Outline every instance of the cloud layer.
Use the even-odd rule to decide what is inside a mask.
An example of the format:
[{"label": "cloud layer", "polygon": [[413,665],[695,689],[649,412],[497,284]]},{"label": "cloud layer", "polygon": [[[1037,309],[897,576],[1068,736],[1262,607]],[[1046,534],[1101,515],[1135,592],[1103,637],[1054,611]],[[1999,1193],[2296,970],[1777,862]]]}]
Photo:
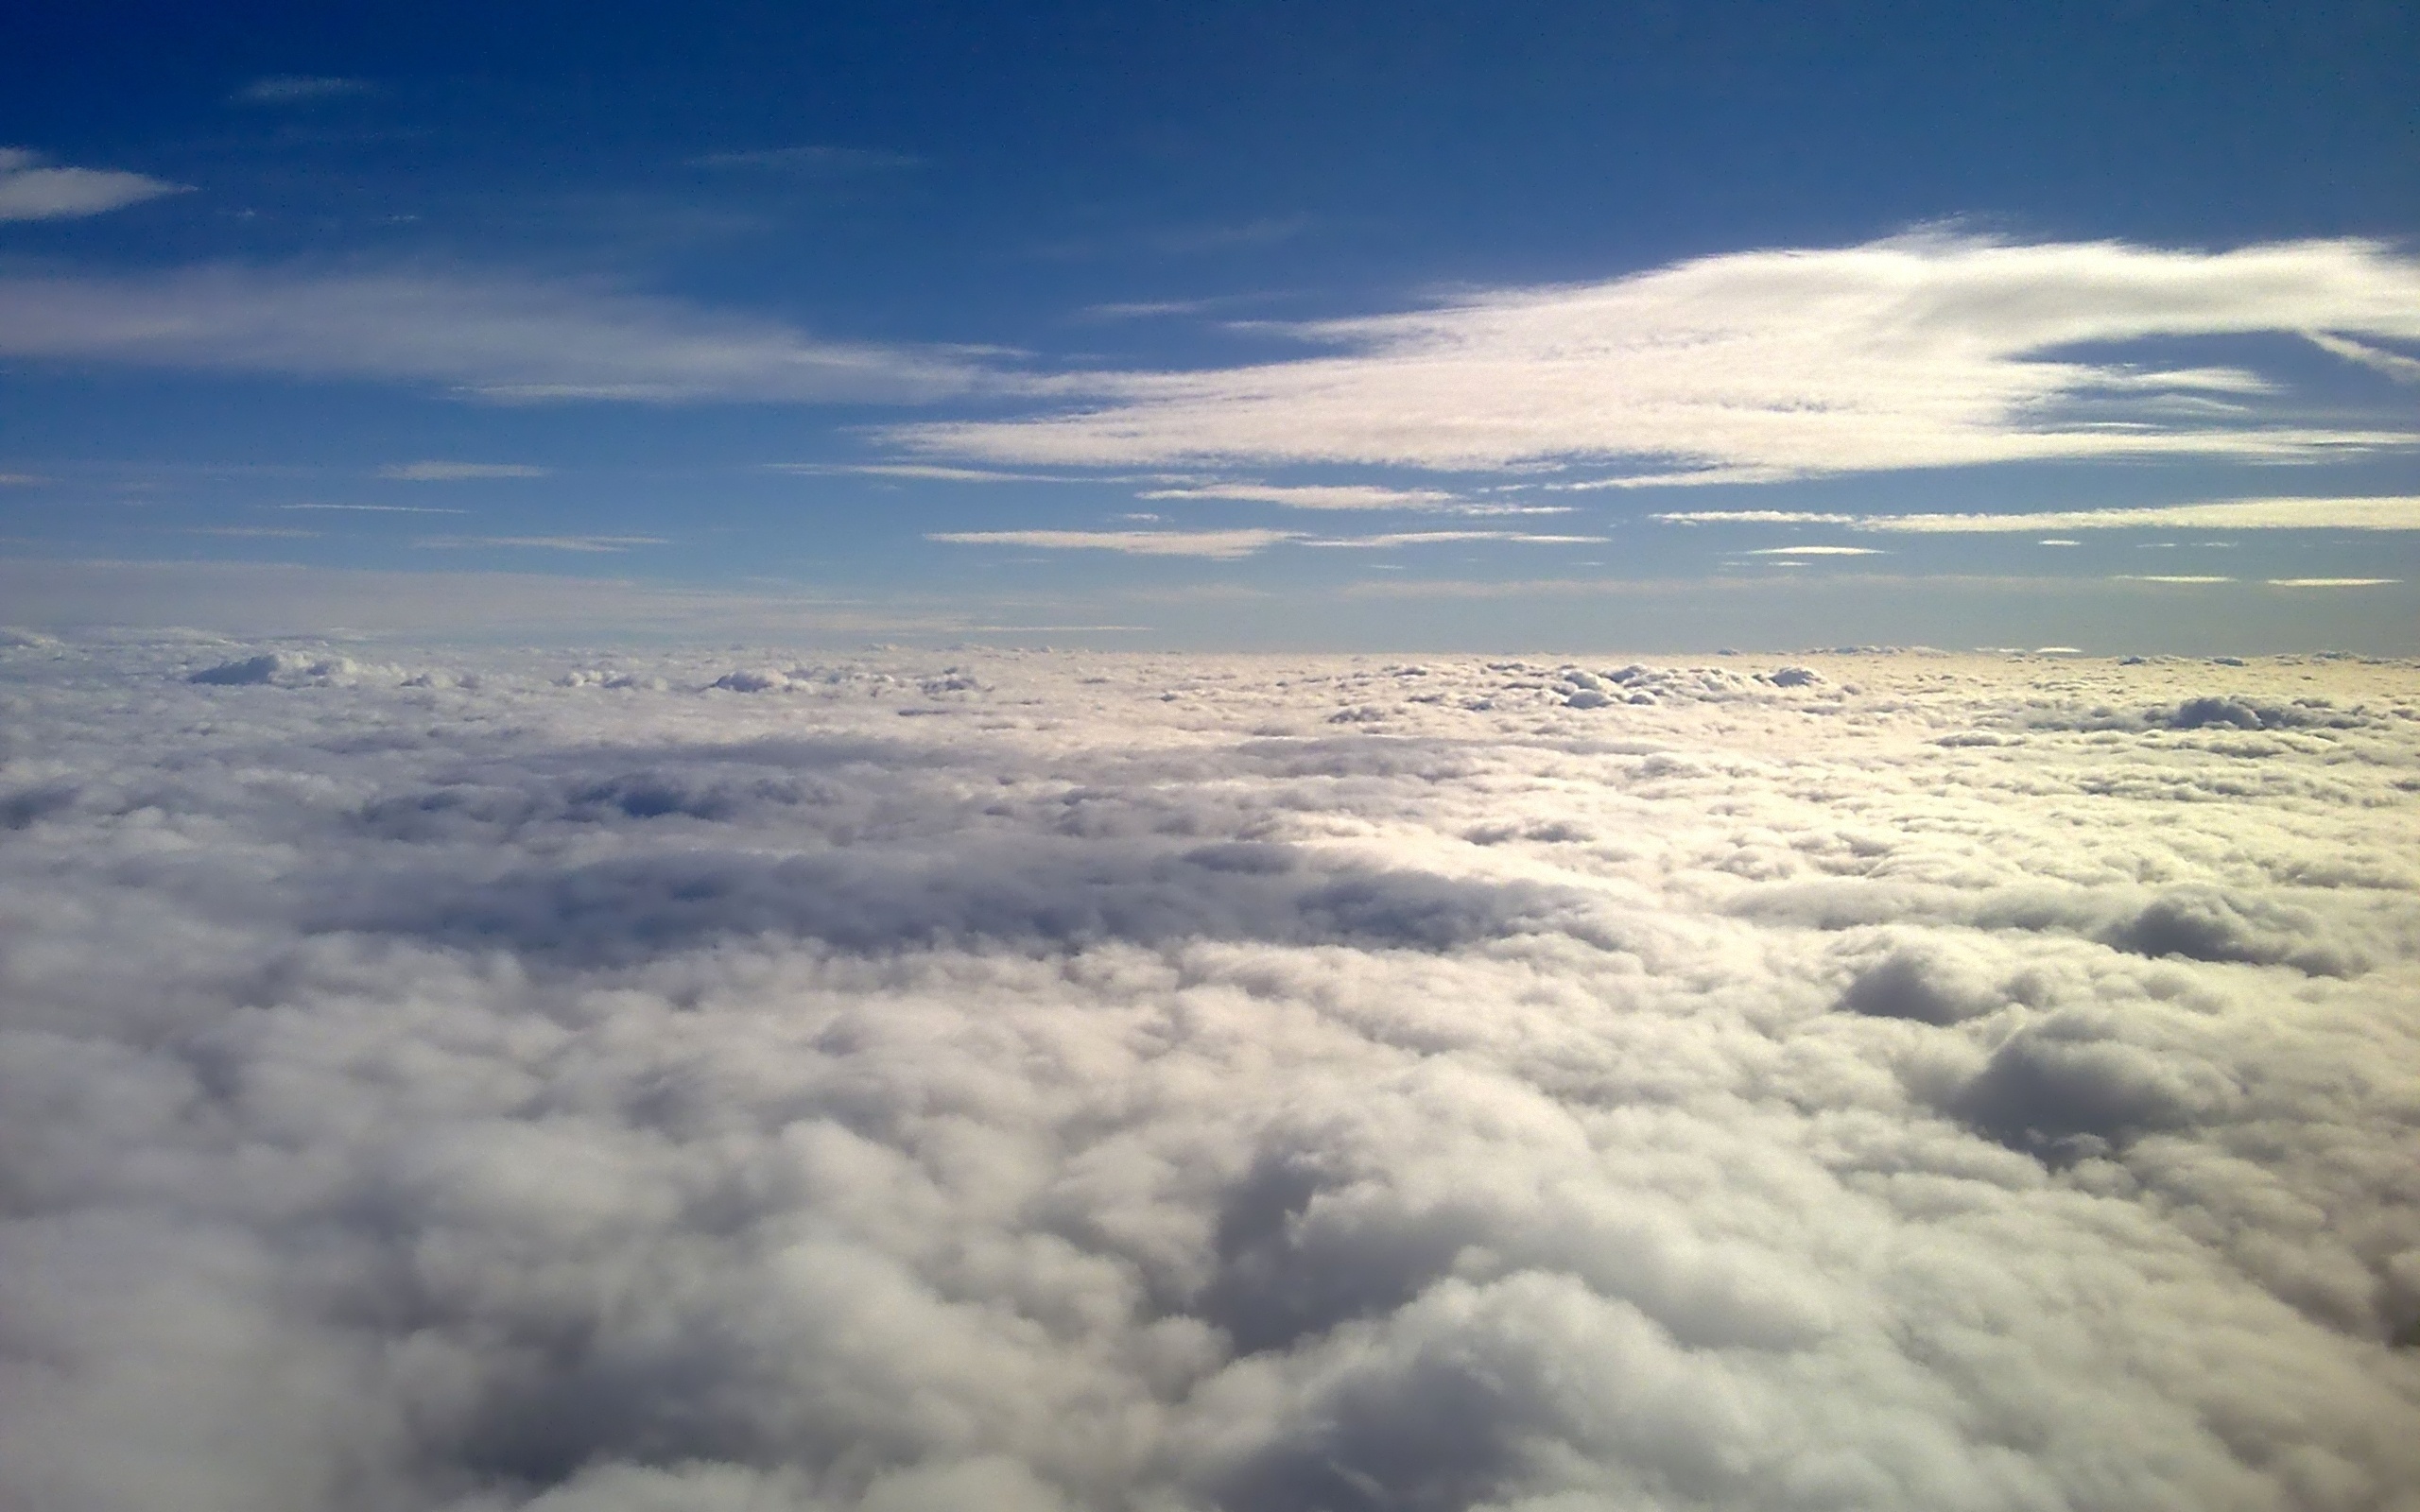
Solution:
[{"label": "cloud layer", "polygon": [[2282,403],[2277,380],[2234,365],[2127,360],[2131,343],[2270,334],[2309,335],[2327,351],[2394,373],[2410,359],[2373,344],[2420,338],[2420,263],[2383,244],[2353,240],[2280,243],[2211,253],[2108,243],[2011,245],[1958,234],[1920,234],[1841,249],[1729,253],[1597,284],[1493,292],[1410,313],[1296,325],[1292,333],[1334,354],[1226,369],[1116,375],[1070,382],[1103,398],[1096,407],[1031,419],[903,427],[902,441],[935,454],[1001,462],[1065,465],[1335,462],[1448,469],[1497,469],[1546,462],[1628,463],[1658,483],[1747,479],[2055,458],[2184,455],[2303,461],[2414,440],[2409,422],[2313,426]]},{"label": "cloud layer", "polygon": [[2379,817],[2408,804],[2420,732],[2410,666],[1827,656],[1660,665],[1014,656],[545,658],[0,637],[0,1503],[144,1511],[1088,1508],[2404,1508],[2420,1480],[2420,850]]}]

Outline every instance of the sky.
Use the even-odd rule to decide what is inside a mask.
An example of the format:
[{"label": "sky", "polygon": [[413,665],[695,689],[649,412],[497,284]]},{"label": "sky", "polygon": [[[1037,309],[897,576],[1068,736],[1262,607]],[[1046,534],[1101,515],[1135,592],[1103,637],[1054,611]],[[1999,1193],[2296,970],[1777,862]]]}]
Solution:
[{"label": "sky", "polygon": [[16,23],[0,78],[0,613],[14,623],[535,638],[705,634],[1250,649],[1909,644],[2152,652],[2412,651],[2420,615],[2420,21],[2407,6],[2152,3],[2086,5],[597,6],[55,7]]}]

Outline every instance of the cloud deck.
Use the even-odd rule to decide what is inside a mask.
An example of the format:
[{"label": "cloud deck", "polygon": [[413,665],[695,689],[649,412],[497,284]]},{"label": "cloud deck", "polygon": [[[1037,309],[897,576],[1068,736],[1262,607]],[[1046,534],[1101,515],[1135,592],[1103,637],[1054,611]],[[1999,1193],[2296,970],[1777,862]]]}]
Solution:
[{"label": "cloud deck", "polygon": [[555,658],[19,639],[0,645],[0,1503],[102,1509],[1181,1508],[2382,1508],[2420,1506],[2420,692],[2409,665],[1842,655],[1656,664],[1016,655]]}]

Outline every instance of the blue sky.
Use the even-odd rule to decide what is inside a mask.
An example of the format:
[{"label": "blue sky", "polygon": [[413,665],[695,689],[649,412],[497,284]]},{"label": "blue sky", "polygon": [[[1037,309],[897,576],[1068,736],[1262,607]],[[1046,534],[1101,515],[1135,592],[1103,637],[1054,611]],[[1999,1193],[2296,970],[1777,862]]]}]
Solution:
[{"label": "blue sky", "polygon": [[2133,650],[2419,649],[2420,22],[2403,6],[1333,6],[1165,7],[62,7],[17,25],[0,70],[0,574],[16,621],[396,625],[468,633],[501,622],[485,601],[588,605],[565,632],[729,622],[828,634],[1227,646],[1670,648],[1879,642]]}]

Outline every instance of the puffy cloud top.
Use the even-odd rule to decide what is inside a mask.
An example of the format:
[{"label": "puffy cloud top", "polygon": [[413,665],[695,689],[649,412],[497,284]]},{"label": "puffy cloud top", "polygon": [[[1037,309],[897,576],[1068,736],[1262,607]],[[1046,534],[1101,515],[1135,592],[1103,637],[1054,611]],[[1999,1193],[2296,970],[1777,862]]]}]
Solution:
[{"label": "puffy cloud top", "polygon": [[1030,655],[558,658],[20,641],[0,655],[0,1503],[120,1510],[925,1508],[2406,1508],[2420,1479],[2419,855],[2403,827],[2420,740],[2410,666],[1831,655],[1695,664],[1232,660]]}]

